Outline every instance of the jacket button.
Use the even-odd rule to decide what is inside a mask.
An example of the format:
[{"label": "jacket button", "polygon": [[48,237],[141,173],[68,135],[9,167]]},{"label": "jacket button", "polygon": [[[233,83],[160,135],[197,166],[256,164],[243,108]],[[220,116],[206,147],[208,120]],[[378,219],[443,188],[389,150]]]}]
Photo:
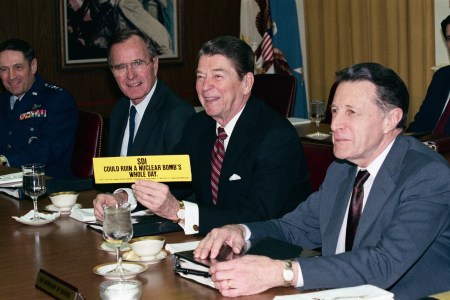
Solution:
[{"label": "jacket button", "polygon": [[12,131],[8,131],[8,134],[11,135],[12,135]]},{"label": "jacket button", "polygon": [[12,148],[10,144],[8,144],[7,147],[9,149],[11,149]]},{"label": "jacket button", "polygon": [[30,127],[30,131],[34,131],[34,127]]}]

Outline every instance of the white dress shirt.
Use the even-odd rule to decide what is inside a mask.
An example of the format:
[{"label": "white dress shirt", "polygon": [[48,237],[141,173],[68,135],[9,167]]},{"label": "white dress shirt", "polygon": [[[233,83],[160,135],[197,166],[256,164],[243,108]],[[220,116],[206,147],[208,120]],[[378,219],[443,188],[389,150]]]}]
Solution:
[{"label": "white dress shirt", "polygon": [[[134,136],[135,136],[139,128],[140,123],[147,107],[150,102],[152,96],[153,96],[157,84],[157,80],[149,93],[147,94],[142,102],[136,105],[134,105],[136,109],[135,124]],[[125,130],[123,138],[120,156],[127,156],[129,137],[129,119],[128,121]],[[133,105],[131,101],[130,100],[130,104],[129,108]]]}]

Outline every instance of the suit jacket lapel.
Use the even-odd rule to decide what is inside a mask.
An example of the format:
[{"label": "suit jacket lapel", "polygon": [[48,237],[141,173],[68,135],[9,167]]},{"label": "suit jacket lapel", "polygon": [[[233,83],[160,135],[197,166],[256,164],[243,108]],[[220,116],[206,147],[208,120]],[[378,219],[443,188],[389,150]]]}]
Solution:
[{"label": "suit jacket lapel", "polygon": [[[198,198],[205,199],[211,199],[210,201],[204,204],[212,205],[211,180],[210,178],[211,174],[211,159],[212,151],[216,138],[216,123],[213,119],[208,116],[204,125],[199,143],[198,147],[199,151],[197,158],[199,158],[192,162],[195,164],[190,167],[198,171],[194,173],[199,175],[196,181],[199,187],[197,193],[205,193],[202,198],[201,196]],[[220,195],[220,189],[219,192]]]},{"label": "suit jacket lapel", "polygon": [[389,196],[395,188],[395,182],[397,181],[397,177],[400,172],[401,163],[402,163],[406,147],[405,143],[398,137],[381,167],[374,181],[357,229],[353,246],[358,247],[361,241],[362,237],[369,235],[373,224],[376,220],[382,209],[389,200]]},{"label": "suit jacket lapel", "polygon": [[[124,104],[124,108],[120,110],[119,109],[120,113],[117,119],[120,120],[120,124],[119,122],[118,127],[112,134],[115,136],[111,138],[111,140],[112,146],[110,151],[112,156],[120,156],[121,149],[124,135],[126,127],[128,122],[129,102],[126,102],[126,107]],[[115,129],[110,128],[113,130]]]},{"label": "suit jacket lapel", "polygon": [[158,121],[158,111],[163,103],[163,93],[161,84],[157,83],[155,90],[142,118],[140,123],[139,128],[136,134],[132,149],[132,156],[136,153],[141,153],[146,144],[149,139],[153,138],[151,134],[155,125]]},{"label": "suit jacket lapel", "polygon": [[228,178],[223,178],[222,174],[229,174],[239,157],[242,152],[246,147],[250,140],[251,130],[255,127],[258,117],[259,112],[259,108],[255,105],[256,103],[250,99],[247,103],[245,108],[237,122],[229,141],[228,145],[224,159],[221,172],[220,180],[228,180]]},{"label": "suit jacket lapel", "polygon": [[324,234],[323,243],[323,247],[324,255],[330,255],[335,254],[337,244],[341,228],[347,209],[348,203],[352,190],[353,183],[357,168],[354,166],[349,168],[346,178],[339,184],[338,189],[336,195],[336,200],[331,210],[331,214],[329,220],[326,220],[328,225]]}]

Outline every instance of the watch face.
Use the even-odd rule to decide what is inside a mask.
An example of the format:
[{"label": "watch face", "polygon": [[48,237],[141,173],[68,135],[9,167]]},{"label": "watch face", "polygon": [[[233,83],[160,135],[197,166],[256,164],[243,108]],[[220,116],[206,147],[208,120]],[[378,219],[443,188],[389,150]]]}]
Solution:
[{"label": "watch face", "polygon": [[294,278],[294,273],[292,269],[285,269],[283,272],[283,279],[288,282],[291,282]]},{"label": "watch face", "polygon": [[178,209],[177,216],[179,219],[184,219],[185,217],[185,211],[184,209],[180,209],[179,211]]}]

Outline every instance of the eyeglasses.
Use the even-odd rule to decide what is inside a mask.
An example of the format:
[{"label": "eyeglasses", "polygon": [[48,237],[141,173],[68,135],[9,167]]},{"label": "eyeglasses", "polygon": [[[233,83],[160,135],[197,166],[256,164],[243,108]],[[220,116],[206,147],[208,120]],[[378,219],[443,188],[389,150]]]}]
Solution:
[{"label": "eyeglasses", "polygon": [[115,76],[122,76],[126,74],[128,68],[126,67],[129,65],[133,71],[140,72],[138,71],[143,71],[152,61],[147,62],[143,60],[137,59],[137,60],[127,63],[115,65],[111,65],[110,67],[112,71]]}]

